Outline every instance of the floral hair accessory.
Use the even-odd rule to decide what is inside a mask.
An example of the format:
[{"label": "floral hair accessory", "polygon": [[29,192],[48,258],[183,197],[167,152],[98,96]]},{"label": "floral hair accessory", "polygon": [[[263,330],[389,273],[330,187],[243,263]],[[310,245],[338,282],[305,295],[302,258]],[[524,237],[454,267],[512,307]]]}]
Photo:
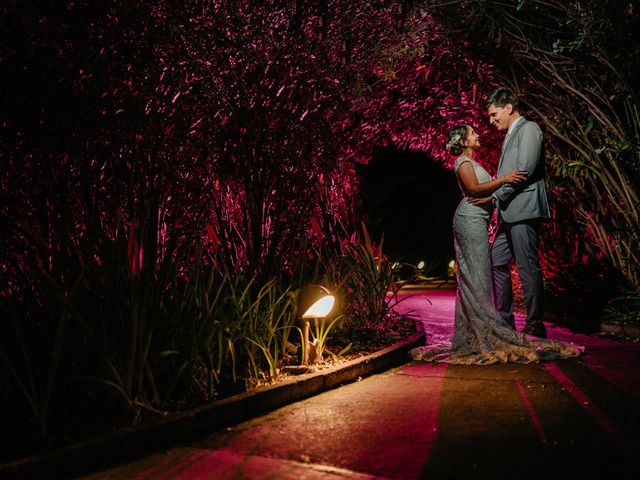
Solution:
[{"label": "floral hair accessory", "polygon": [[446,148],[449,149],[459,144],[461,137],[461,135],[460,134],[456,134],[452,136],[452,137],[446,145]]}]

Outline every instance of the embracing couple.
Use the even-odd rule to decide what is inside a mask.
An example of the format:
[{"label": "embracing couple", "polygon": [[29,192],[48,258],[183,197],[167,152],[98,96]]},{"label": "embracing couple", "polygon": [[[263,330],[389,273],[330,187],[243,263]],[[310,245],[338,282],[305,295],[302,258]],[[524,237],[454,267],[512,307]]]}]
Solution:
[{"label": "embracing couple", "polygon": [[[457,158],[453,167],[464,196],[455,213],[453,223],[457,274],[454,335],[450,343],[420,347],[411,351],[412,358],[463,364],[485,364],[513,362],[523,363],[572,357],[579,355],[582,349],[576,345],[546,339],[542,308],[543,285],[538,253],[540,223],[550,216],[544,179],[543,136],[539,126],[520,115],[518,98],[508,89],[500,88],[491,95],[485,104],[490,121],[498,130],[506,132],[496,180],[474,160],[474,151],[480,146],[479,137],[471,125],[458,125],[451,130],[447,147]],[[510,264],[514,257],[522,284],[527,312],[526,325],[522,332],[515,330]],[[498,227],[493,243],[489,244],[488,226],[495,207],[497,209]]]}]

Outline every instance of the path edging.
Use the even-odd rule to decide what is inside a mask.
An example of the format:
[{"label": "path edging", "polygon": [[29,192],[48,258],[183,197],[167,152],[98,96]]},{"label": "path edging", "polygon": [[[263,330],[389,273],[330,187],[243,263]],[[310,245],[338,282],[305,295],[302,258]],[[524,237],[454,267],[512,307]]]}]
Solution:
[{"label": "path edging", "polygon": [[605,333],[626,336],[636,338],[640,338],[640,326],[638,325],[627,324],[615,322],[602,322],[600,325],[600,332]]},{"label": "path edging", "polygon": [[42,480],[83,475],[183,442],[249,419],[369,375],[383,371],[407,361],[409,349],[425,344],[425,334],[418,332],[387,348],[348,362],[336,370],[322,371],[300,375],[277,385],[263,387],[254,391],[242,393],[171,417],[136,427],[127,428],[103,438],[69,446],[52,453],[23,459],[0,466],[0,475],[3,479],[16,478],[37,478]]}]

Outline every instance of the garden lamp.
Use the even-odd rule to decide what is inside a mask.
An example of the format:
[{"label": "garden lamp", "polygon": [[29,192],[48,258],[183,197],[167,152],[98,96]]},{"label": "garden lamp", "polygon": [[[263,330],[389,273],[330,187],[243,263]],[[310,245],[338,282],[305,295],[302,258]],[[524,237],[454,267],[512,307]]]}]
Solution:
[{"label": "garden lamp", "polygon": [[308,365],[310,345],[309,342],[309,320],[313,319],[316,321],[329,315],[335,303],[335,298],[331,291],[320,285],[314,284],[310,284],[303,287],[298,294],[297,303],[298,318],[303,321],[303,350],[301,361],[302,365]]}]

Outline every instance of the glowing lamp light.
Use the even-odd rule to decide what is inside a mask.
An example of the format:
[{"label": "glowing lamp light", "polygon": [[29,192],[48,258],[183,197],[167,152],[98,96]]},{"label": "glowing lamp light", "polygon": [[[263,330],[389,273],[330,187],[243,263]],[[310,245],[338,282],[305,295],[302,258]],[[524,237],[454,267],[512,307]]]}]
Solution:
[{"label": "glowing lamp light", "polygon": [[451,268],[455,268],[455,260],[451,260],[448,265],[450,269]]},{"label": "glowing lamp light", "polygon": [[418,269],[423,269],[425,267],[425,263],[424,261],[420,261],[417,266]]},{"label": "glowing lamp light", "polygon": [[325,318],[331,311],[335,302],[335,298],[330,290],[320,285],[310,284],[303,287],[300,291],[297,298],[298,318],[304,319],[315,318]]},{"label": "glowing lamp light", "polygon": [[[313,319],[316,322],[320,319],[327,317],[333,309],[335,302],[335,297],[331,291],[320,285],[312,284],[304,286],[300,291],[297,300],[298,316],[303,322],[303,338],[301,365],[308,365],[310,357],[309,353],[312,347],[316,347],[309,342],[309,319]],[[316,359],[316,353],[314,349],[312,361]]]},{"label": "glowing lamp light", "polygon": [[315,302],[302,316],[303,319],[310,318],[323,318],[327,316],[331,311],[335,302],[335,297],[332,295],[326,295]]}]

